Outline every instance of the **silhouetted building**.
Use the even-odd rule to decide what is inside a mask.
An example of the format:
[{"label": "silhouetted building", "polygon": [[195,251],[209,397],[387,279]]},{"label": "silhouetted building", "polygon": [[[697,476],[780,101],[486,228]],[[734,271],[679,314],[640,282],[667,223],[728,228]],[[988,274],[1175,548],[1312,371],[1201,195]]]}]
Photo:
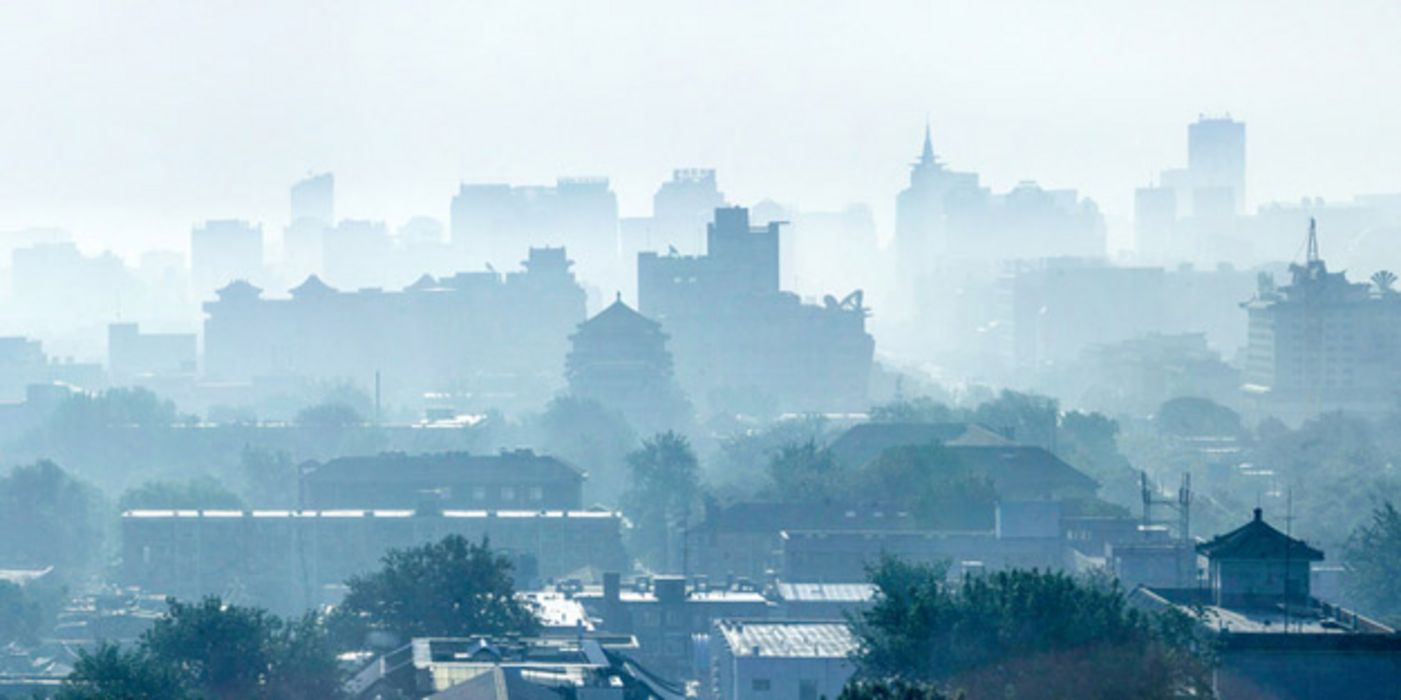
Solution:
[{"label": "silhouetted building", "polygon": [[581,569],[615,570],[627,562],[621,539],[621,517],[616,513],[546,510],[449,510],[427,513],[405,510],[260,510],[250,511],[144,510],[124,512],[121,523],[122,547],[120,584],[186,599],[216,594],[284,612],[297,612],[313,606],[337,602],[345,579],[376,569],[387,550],[424,545],[454,533],[475,541],[488,537],[493,548],[515,559],[517,585],[528,588],[536,578],[578,575]]},{"label": "silhouetted building", "polygon": [[108,369],[114,379],[120,381],[142,376],[158,376],[193,375],[198,371],[197,338],[194,333],[143,333],[136,323],[115,323],[108,326]]},{"label": "silhouetted building", "polygon": [[1372,284],[1348,282],[1344,272],[1329,272],[1318,252],[1316,229],[1310,225],[1305,264],[1290,266],[1291,284],[1277,288],[1271,275],[1261,274],[1256,297],[1243,305],[1248,312],[1249,340],[1245,362],[1245,396],[1258,411],[1295,422],[1331,410],[1351,410],[1377,415],[1394,404],[1394,389],[1401,377],[1401,298],[1391,286],[1395,275],[1377,273]]},{"label": "silhouetted building", "polygon": [[779,224],[751,229],[745,208],[718,209],[707,233],[708,253],[703,256],[640,254],[638,263],[640,313],[661,323],[671,336],[678,379],[685,393],[711,406],[742,410],[766,401],[772,410],[807,411],[864,409],[875,342],[865,330],[866,311],[859,291],[840,301],[829,296],[823,306],[804,305],[796,295],[779,290]]},{"label": "silhouetted building", "polygon": [[572,349],[566,360],[566,375],[571,396],[593,400],[620,413],[634,426],[662,429],[678,427],[685,420],[688,407],[673,378],[672,356],[666,347],[667,337],[658,323],[641,315],[619,300],[581,325],[571,337]]},{"label": "silhouetted building", "polygon": [[290,215],[288,227],[284,231],[283,254],[290,273],[299,277],[322,272],[324,239],[328,231],[335,223],[334,195],[334,177],[330,172],[310,176],[294,184],[290,190]]},{"label": "silhouetted building", "polygon": [[462,184],[451,203],[450,240],[462,260],[475,263],[499,264],[516,258],[530,246],[559,246],[571,249],[587,280],[606,280],[617,274],[621,266],[618,244],[618,207],[616,198],[606,178],[559,178],[554,186],[513,186],[505,184]]},{"label": "silhouetted building", "polygon": [[782,562],[782,533],[786,530],[835,529],[865,531],[913,529],[916,523],[909,513],[867,504],[832,503],[742,502],[723,505],[708,500],[702,521],[687,528],[685,533],[689,572],[709,576],[717,580],[739,578],[761,582],[769,574],[780,569]]},{"label": "silhouetted building", "polygon": [[347,288],[367,288],[382,287],[396,283],[405,284],[413,280],[421,271],[401,280],[391,279],[392,273],[397,272],[392,265],[394,246],[386,224],[381,221],[355,220],[342,220],[326,231],[323,240],[323,267],[326,280],[329,284]]},{"label": "silhouetted building", "polygon": [[1128,596],[1132,603],[1150,610],[1174,609],[1190,617],[1210,638],[1216,662],[1213,671],[1213,690],[1221,700],[1256,699],[1286,700],[1312,698],[1392,698],[1401,682],[1401,637],[1392,628],[1316,598],[1311,593],[1309,564],[1323,559],[1324,553],[1268,525],[1257,507],[1250,523],[1197,546],[1208,574],[1203,586],[1175,587],[1140,586]]},{"label": "silhouetted building", "polygon": [[261,227],[242,220],[211,220],[195,228],[191,235],[191,279],[197,296],[202,298],[210,292],[238,279],[249,280],[261,279],[263,272],[263,235]]},{"label": "silhouetted building", "polygon": [[698,254],[704,251],[706,229],[714,211],[726,206],[725,196],[718,189],[715,169],[674,169],[671,180],[662,184],[653,198],[652,234],[661,238],[658,243],[680,246],[687,252]]},{"label": "silhouetted building", "polygon": [[1193,190],[1193,211],[1196,216],[1230,215],[1242,212],[1245,204],[1245,174],[1246,170],[1245,123],[1233,121],[1229,116],[1209,118],[1201,115],[1198,121],[1188,126],[1188,170],[1191,175]]},{"label": "silhouetted building", "polygon": [[497,400],[534,392],[546,396],[559,384],[559,369],[564,363],[570,333],[585,316],[585,294],[573,277],[564,249],[531,249],[523,272],[472,272],[436,279],[426,275],[399,293],[371,289],[342,293],[313,276],[291,291],[288,299],[264,299],[260,289],[240,280],[218,291],[218,299],[204,305],[207,316],[204,335],[206,376],[224,381],[248,381],[256,377],[289,376],[368,383],[381,371],[386,392],[402,395],[425,391],[455,389],[501,392]]},{"label": "silhouetted building", "polygon": [[312,462],[301,466],[302,507],[320,510],[349,509],[414,509],[429,506],[446,509],[503,510],[580,510],[585,473],[555,458],[523,449],[492,455],[472,455],[460,452],[414,455],[387,453],[373,456],[337,458],[324,463]]}]

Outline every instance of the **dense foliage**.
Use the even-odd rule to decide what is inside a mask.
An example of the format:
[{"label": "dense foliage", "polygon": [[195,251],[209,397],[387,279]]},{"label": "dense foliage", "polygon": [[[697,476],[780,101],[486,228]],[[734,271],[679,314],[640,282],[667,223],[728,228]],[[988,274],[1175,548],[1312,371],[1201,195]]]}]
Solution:
[{"label": "dense foliage", "polygon": [[288,622],[259,609],[229,605],[213,596],[196,603],[169,602],[168,612],[143,635],[136,649],[125,651],[105,645],[92,652],[83,651],[58,696],[59,700],[184,698],[278,700],[341,697],[342,673],[319,620],[311,616]]},{"label": "dense foliage", "polygon": [[700,496],[699,463],[686,437],[667,431],[644,441],[641,448],[629,454],[627,460],[630,477],[630,486],[624,497],[624,510],[634,523],[633,552],[647,561],[668,569],[669,542],[685,527]]},{"label": "dense foliage", "polygon": [[413,637],[521,634],[532,632],[538,623],[530,606],[515,595],[511,560],[493,551],[487,542],[474,543],[459,535],[449,535],[440,541],[416,547],[392,550],[383,557],[381,570],[347,580],[348,593],[329,621],[337,645],[346,649],[392,646]]},{"label": "dense foliage", "polygon": [[1209,694],[1208,664],[1196,651],[1201,648],[1191,621],[1181,614],[1149,615],[1130,607],[1121,592],[1113,585],[1079,581],[1063,574],[1013,570],[947,583],[945,567],[910,564],[887,558],[872,570],[871,577],[878,590],[875,605],[852,620],[860,644],[855,659],[862,678],[892,678],[937,683],[967,691],[973,697],[1066,698],[1170,698],[1185,693]]},{"label": "dense foliage", "polygon": [[118,509],[122,511],[137,509],[193,509],[240,510],[244,508],[243,500],[213,477],[201,477],[184,481],[148,481],[123,493],[118,503]]},{"label": "dense foliage", "polygon": [[31,465],[16,467],[0,480],[0,568],[41,568],[51,565],[64,572],[82,569],[92,563],[100,550],[102,506],[100,495],[95,489],[73,478],[51,461],[41,461]]},{"label": "dense foliage", "polygon": [[1351,574],[1346,580],[1348,591],[1359,607],[1394,624],[1401,623],[1401,515],[1390,501],[1372,511],[1370,520],[1357,528],[1350,539],[1345,554],[1345,560]]},{"label": "dense foliage", "polygon": [[948,694],[937,684],[916,682],[895,678],[893,679],[856,679],[849,682],[838,696],[836,700],[948,700],[961,697],[957,694]]}]

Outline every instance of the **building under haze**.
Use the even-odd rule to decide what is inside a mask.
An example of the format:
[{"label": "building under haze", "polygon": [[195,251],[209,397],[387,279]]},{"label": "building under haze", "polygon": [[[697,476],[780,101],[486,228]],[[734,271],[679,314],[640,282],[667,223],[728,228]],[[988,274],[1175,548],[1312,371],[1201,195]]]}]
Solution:
[{"label": "building under haze", "polygon": [[784,411],[849,411],[865,409],[875,342],[865,329],[866,310],[859,291],[841,300],[829,296],[822,306],[804,304],[796,295],[779,289],[780,224],[751,228],[746,208],[719,208],[707,231],[707,254],[698,256],[644,253],[638,259],[640,313],[661,323],[671,337],[678,379],[685,393],[712,409],[743,412]]},{"label": "building under haze", "polygon": [[326,232],[335,224],[334,191],[334,176],[330,172],[309,176],[293,185],[290,190],[290,212],[289,223],[284,233],[283,256],[289,272],[297,277],[322,272],[322,248]]},{"label": "building under haze", "polygon": [[566,375],[571,396],[597,401],[604,406],[621,413],[632,426],[669,430],[685,423],[689,407],[674,380],[672,356],[666,346],[668,337],[657,322],[642,316],[619,299],[603,311],[581,324],[570,338],[571,349],[566,361]]},{"label": "building under haze", "polygon": [[264,269],[264,250],[263,233],[260,226],[241,220],[211,220],[194,228],[191,235],[191,281],[197,298],[207,298],[210,293],[236,280],[261,280]]},{"label": "building under haze", "polygon": [[1330,410],[1352,410],[1375,415],[1394,407],[1396,386],[1401,379],[1401,296],[1393,288],[1396,275],[1383,271],[1373,276],[1371,284],[1348,282],[1345,272],[1329,272],[1319,252],[1315,227],[1310,226],[1305,263],[1290,266],[1291,283],[1276,288],[1273,276],[1261,274],[1256,296],[1244,305],[1248,315],[1249,339],[1245,360],[1245,394],[1258,412],[1295,422]]},{"label": "building under haze", "polygon": [[462,184],[451,202],[450,237],[459,259],[474,265],[499,265],[518,258],[532,246],[550,246],[567,247],[577,260],[586,280],[603,282],[618,274],[621,267],[618,246],[618,203],[607,178],[589,177],[585,178],[559,178],[554,186],[514,186],[507,184]]},{"label": "building under haze", "polygon": [[1138,252],[1152,260],[1243,260],[1249,257],[1250,243],[1239,218],[1246,212],[1246,125],[1227,116],[1215,117],[1203,116],[1187,127],[1187,167],[1161,171],[1157,183],[1135,191],[1135,233]]},{"label": "building under haze", "polygon": [[259,288],[241,280],[220,289],[216,300],[204,304],[205,375],[212,380],[241,383],[267,377],[295,377],[370,385],[378,374],[388,395],[406,399],[428,391],[462,393],[475,408],[500,408],[537,392],[546,395],[558,385],[571,331],[585,318],[585,295],[575,279],[563,248],[532,248],[522,270],[504,274],[488,271],[463,273],[441,278],[426,276],[400,291],[367,290],[342,292],[313,276],[291,290],[287,298],[265,298]]}]

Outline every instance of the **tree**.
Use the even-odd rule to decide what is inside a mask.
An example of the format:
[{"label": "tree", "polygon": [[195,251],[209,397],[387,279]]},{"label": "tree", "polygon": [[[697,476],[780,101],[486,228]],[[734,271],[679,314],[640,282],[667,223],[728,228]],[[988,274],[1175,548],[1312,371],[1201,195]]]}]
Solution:
[{"label": "tree", "polygon": [[349,591],[330,620],[338,646],[348,649],[364,648],[377,638],[401,640],[414,637],[522,634],[532,633],[538,625],[533,609],[515,595],[511,560],[491,550],[486,540],[475,544],[459,535],[450,535],[438,542],[410,548],[390,550],[382,559],[382,569],[369,574],[356,576],[347,581]]},{"label": "tree", "polygon": [[1160,430],[1167,434],[1180,437],[1219,436],[1239,437],[1245,434],[1241,418],[1236,412],[1209,399],[1196,397],[1179,397],[1164,402],[1159,408],[1154,417],[1154,421]]},{"label": "tree", "polygon": [[26,587],[10,581],[0,581],[0,645],[15,643],[31,645],[38,641],[40,629],[44,624],[45,612],[40,601],[30,594]]},{"label": "tree", "polygon": [[119,510],[166,509],[243,510],[244,504],[239,496],[226,488],[216,479],[206,476],[183,482],[171,481],[148,481],[123,493],[118,503]]},{"label": "tree", "polygon": [[718,449],[705,460],[706,480],[711,483],[724,482],[753,492],[765,488],[768,477],[758,466],[766,465],[784,448],[811,442],[818,445],[826,443],[830,426],[828,418],[819,414],[808,414],[779,420],[760,427],[743,424],[732,425],[718,443]]},{"label": "tree", "polygon": [[960,463],[953,453],[937,444],[898,446],[887,449],[860,470],[852,493],[858,497],[897,507],[911,513],[921,527],[933,529],[992,529],[998,494],[991,480],[982,475],[976,474]]},{"label": "tree", "polygon": [[629,454],[627,458],[631,480],[629,489],[624,498],[624,510],[633,520],[635,527],[634,540],[638,554],[661,566],[669,565],[668,557],[674,528],[687,524],[700,492],[699,471],[697,460],[688,440],[675,432],[665,432],[646,440],[641,448]]},{"label": "tree", "polygon": [[116,644],[103,642],[93,651],[79,649],[78,658],[71,672],[55,696],[56,700],[199,700],[199,695],[189,687],[187,677],[174,666],[155,659],[143,649],[124,650]]},{"label": "tree", "polygon": [[560,395],[551,400],[543,414],[537,419],[538,443],[543,451],[586,469],[591,477],[586,487],[593,493],[603,497],[614,496],[623,491],[625,483],[624,465],[627,453],[637,445],[637,435],[622,414],[606,407],[596,401]]},{"label": "tree", "polygon": [[[74,479],[54,463],[44,460],[31,465],[16,467],[0,481],[0,565],[12,568],[39,568],[51,565],[63,572],[86,567],[100,548],[100,498],[95,489]],[[44,534],[36,538],[35,532]]]},{"label": "tree", "polygon": [[898,400],[872,407],[869,413],[869,420],[873,423],[943,423],[963,420],[963,414],[945,404],[926,397],[917,397],[912,399]]},{"label": "tree", "polygon": [[810,440],[804,443],[787,445],[779,449],[769,460],[768,471],[772,492],[779,500],[802,503],[819,503],[845,496],[844,483],[844,472],[838,468],[830,451]]},{"label": "tree", "polygon": [[178,414],[175,404],[143,388],[112,388],[96,394],[76,393],[60,403],[48,422],[50,429],[60,435],[74,436],[105,428],[122,427],[164,427],[180,422],[188,422],[192,418]]},{"label": "tree", "polygon": [[294,422],[299,426],[323,429],[341,429],[355,427],[362,425],[364,421],[360,413],[348,404],[337,402],[318,403],[301,409],[297,414]]},{"label": "tree", "polygon": [[1345,561],[1352,575],[1346,579],[1348,590],[1362,608],[1392,622],[1401,621],[1401,514],[1390,501],[1372,510],[1370,521],[1358,526],[1349,539],[1345,552]]},{"label": "tree", "polygon": [[1002,390],[996,399],[981,404],[972,413],[971,420],[1009,434],[1017,443],[1038,446],[1054,451],[1056,446],[1059,409],[1058,402],[1052,398],[1006,390]]},{"label": "tree", "polygon": [[1166,698],[1210,693],[1208,662],[1195,651],[1201,647],[1191,620],[1180,613],[1150,614],[1131,608],[1115,584],[1086,583],[1062,574],[1017,570],[1000,572],[947,584],[945,566],[910,564],[887,558],[870,570],[877,592],[874,605],[851,620],[859,644],[854,657],[861,678],[893,678],[942,684],[967,691],[973,697],[1065,698],[1080,697]]},{"label": "tree", "polygon": [[1119,423],[1097,412],[1086,413],[1071,411],[1061,417],[1056,449],[1057,455],[1072,465],[1090,475],[1101,483],[1106,498],[1117,503],[1132,503],[1139,495],[1138,474],[1118,447]]},{"label": "tree", "polygon": [[245,485],[244,494],[255,507],[270,508],[289,508],[298,506],[299,470],[287,452],[249,446],[245,446],[240,455],[240,465]]},{"label": "tree", "polygon": [[342,675],[323,628],[313,614],[290,622],[259,609],[230,605],[212,596],[194,604],[168,600],[168,610],[141,638],[137,647],[129,652],[106,644],[90,654],[82,654],[59,695],[60,700],[86,700],[90,698],[116,698],[147,699],[183,698],[281,700],[342,697]]},{"label": "tree", "polygon": [[945,693],[942,688],[934,684],[913,682],[896,678],[878,680],[854,679],[844,686],[836,700],[952,700],[962,697]]}]

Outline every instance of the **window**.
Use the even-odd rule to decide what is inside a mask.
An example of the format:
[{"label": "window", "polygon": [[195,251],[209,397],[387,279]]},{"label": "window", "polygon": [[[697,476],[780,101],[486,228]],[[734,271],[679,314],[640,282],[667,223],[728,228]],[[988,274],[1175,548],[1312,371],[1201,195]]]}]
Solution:
[{"label": "window", "polygon": [[543,500],[543,491],[542,487],[536,486],[532,486],[529,490],[529,499],[534,502],[538,502]]},{"label": "window", "polygon": [[799,686],[799,700],[817,700],[818,696],[817,689],[817,681],[810,679],[801,679]]},{"label": "window", "polygon": [[475,501],[484,501],[486,498],[486,487],[477,486],[472,488],[472,496]]},{"label": "window", "polygon": [[751,685],[753,692],[767,692],[770,690],[771,684],[769,679],[754,679]]},{"label": "window", "polygon": [[501,488],[501,496],[503,501],[514,501],[516,497],[516,491],[515,487],[510,486],[506,486]]}]

